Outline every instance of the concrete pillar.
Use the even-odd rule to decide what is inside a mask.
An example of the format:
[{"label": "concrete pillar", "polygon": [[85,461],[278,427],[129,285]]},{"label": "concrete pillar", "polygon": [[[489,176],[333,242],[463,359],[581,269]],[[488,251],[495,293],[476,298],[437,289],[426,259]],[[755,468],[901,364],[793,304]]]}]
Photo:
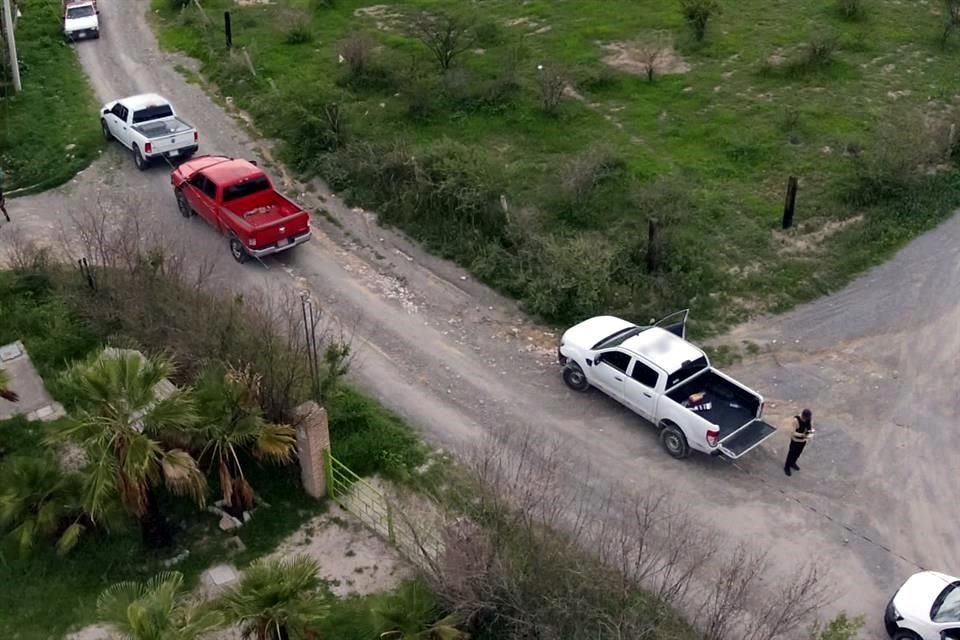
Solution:
[{"label": "concrete pillar", "polygon": [[295,409],[297,435],[298,453],[301,470],[302,483],[305,490],[309,495],[319,498],[326,497],[327,491],[323,451],[330,448],[330,440],[327,414],[325,409],[313,401],[307,401]]}]

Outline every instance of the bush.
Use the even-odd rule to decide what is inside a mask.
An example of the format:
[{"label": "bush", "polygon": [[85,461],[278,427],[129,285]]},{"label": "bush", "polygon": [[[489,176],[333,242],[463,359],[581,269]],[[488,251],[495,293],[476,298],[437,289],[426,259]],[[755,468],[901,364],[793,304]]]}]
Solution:
[{"label": "bush", "polygon": [[837,11],[842,18],[849,21],[857,21],[862,20],[866,17],[867,12],[864,0],[836,0],[836,7]]},{"label": "bush", "polygon": [[284,43],[294,45],[309,43],[313,40],[313,34],[309,17],[303,15],[299,15],[291,20],[291,23],[284,35]]},{"label": "bush", "polygon": [[500,24],[492,20],[482,22],[474,28],[476,43],[484,47],[489,47],[501,44],[504,40],[504,35],[503,30]]},{"label": "bush", "polygon": [[570,76],[565,69],[557,65],[550,64],[544,65],[537,66],[536,77],[536,83],[538,88],[541,108],[549,115],[557,115],[561,101],[571,81]]},{"label": "bush", "polygon": [[711,17],[720,12],[720,6],[717,0],[680,0],[681,11],[684,19],[691,31],[694,38],[697,43],[702,43],[705,38],[708,23]]},{"label": "bush", "polygon": [[336,93],[320,95],[295,91],[280,101],[286,106],[279,112],[276,124],[288,134],[286,150],[290,163],[299,171],[309,172],[315,170],[319,159],[324,154],[336,150],[346,145],[349,140],[349,131],[341,105],[344,101],[344,97]]},{"label": "bush", "polygon": [[598,189],[605,183],[623,176],[627,164],[608,146],[598,146],[572,158],[561,166],[557,182],[550,185],[547,190],[554,195],[547,198],[556,214],[563,220],[581,226],[590,224],[594,213],[594,197]]},{"label": "bush", "polygon": [[814,36],[807,45],[805,58],[804,61],[807,66],[815,68],[821,68],[832,64],[833,60],[833,55],[837,45],[836,37],[831,33],[821,33]]}]

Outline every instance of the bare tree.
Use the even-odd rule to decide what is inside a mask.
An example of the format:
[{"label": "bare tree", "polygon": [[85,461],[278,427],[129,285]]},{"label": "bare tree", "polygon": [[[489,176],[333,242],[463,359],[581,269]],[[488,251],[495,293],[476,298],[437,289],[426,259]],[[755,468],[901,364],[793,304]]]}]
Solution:
[{"label": "bare tree", "polygon": [[955,32],[960,26],[960,0],[943,0],[944,4],[944,30],[941,37],[941,44],[945,46],[951,34]]},{"label": "bare tree", "polygon": [[561,67],[552,64],[542,65],[537,66],[537,74],[536,78],[540,96],[541,106],[546,113],[553,115],[557,113],[561,101],[569,85],[569,74]]},{"label": "bare tree", "polygon": [[662,34],[657,34],[645,40],[638,43],[635,48],[637,58],[643,70],[648,82],[652,82],[659,67],[664,63],[672,45]]},{"label": "bare tree", "polygon": [[431,52],[436,59],[441,71],[446,72],[452,67],[456,59],[473,45],[473,20],[464,16],[440,12],[436,13],[421,12],[414,23],[414,34]]}]

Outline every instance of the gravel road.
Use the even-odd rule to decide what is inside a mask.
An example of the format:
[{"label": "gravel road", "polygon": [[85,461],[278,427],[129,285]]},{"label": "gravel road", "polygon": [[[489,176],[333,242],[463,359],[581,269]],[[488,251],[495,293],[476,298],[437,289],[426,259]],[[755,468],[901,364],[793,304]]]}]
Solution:
[{"label": "gravel road", "polygon": [[[742,539],[771,549],[771,586],[809,557],[822,559],[833,566],[838,595],[831,610],[867,614],[869,637],[882,637],[881,613],[889,593],[919,565],[956,573],[960,570],[960,549],[950,513],[954,504],[949,478],[960,457],[949,438],[960,402],[954,388],[960,344],[960,218],[952,219],[841,292],[778,318],[770,318],[740,327],[726,339],[761,344],[763,354],[731,371],[767,396],[768,414],[785,428],[802,403],[813,408],[819,435],[800,461],[803,471],[788,479],[781,472],[787,432],[736,466],[713,458],[668,459],[649,426],[596,393],[573,395],[560,382],[553,355],[555,337],[525,318],[512,303],[475,282],[460,269],[426,254],[397,234],[378,227],[369,213],[352,210],[324,192],[291,193],[314,210],[325,208],[341,225],[328,224],[318,215],[315,241],[266,265],[233,263],[225,242],[199,219],[183,220],[177,213],[166,168],[137,172],[130,157],[113,144],[93,166],[61,189],[8,202],[14,222],[0,229],[0,239],[18,234],[52,242],[71,222],[71,211],[93,207],[122,207],[216,265],[220,284],[242,290],[266,285],[309,290],[354,336],[357,358],[352,375],[357,383],[405,418],[437,446],[453,449],[478,441],[491,426],[540,428],[564,441],[582,471],[568,475],[572,488],[585,483],[596,489],[624,485],[639,493],[654,482],[669,485],[693,514],[711,524],[727,549]],[[173,69],[191,62],[160,52],[145,18],[146,1],[101,0],[103,38],[75,45],[100,101],[151,90],[165,95],[201,133],[201,151],[269,160],[264,143],[253,139],[241,122]]]}]

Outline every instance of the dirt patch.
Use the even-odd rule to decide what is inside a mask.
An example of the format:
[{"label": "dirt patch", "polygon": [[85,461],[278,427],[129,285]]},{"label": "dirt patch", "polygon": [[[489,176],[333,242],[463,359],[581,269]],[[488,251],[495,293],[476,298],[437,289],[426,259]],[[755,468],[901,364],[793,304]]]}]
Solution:
[{"label": "dirt patch", "polygon": [[350,595],[363,595],[391,590],[413,576],[413,568],[401,558],[397,551],[339,507],[334,507],[331,512],[312,519],[286,540],[272,553],[270,557],[290,557],[305,554],[317,560],[320,565],[323,577],[330,582],[332,592],[339,597]]},{"label": "dirt patch", "polygon": [[[647,75],[648,65],[647,44],[640,42],[615,42],[601,45],[606,55],[601,59],[605,64],[619,70],[636,75]],[[655,74],[661,75],[672,74],[683,74],[689,72],[691,67],[674,49],[671,45],[664,44],[658,47],[658,54],[653,61],[653,67]]]},{"label": "dirt patch", "polygon": [[824,242],[837,233],[853,225],[860,223],[863,219],[863,215],[858,215],[844,220],[828,222],[818,229],[805,233],[787,232],[773,231],[775,241],[780,244],[779,253],[783,255],[792,255],[816,253],[822,251]]},{"label": "dirt patch", "polygon": [[356,17],[367,18],[374,21],[378,30],[384,31],[397,29],[403,25],[403,14],[396,11],[395,7],[381,4],[358,8],[352,13]]},{"label": "dirt patch", "polygon": [[235,4],[238,6],[255,6],[270,5],[274,4],[273,0],[235,0]]}]

